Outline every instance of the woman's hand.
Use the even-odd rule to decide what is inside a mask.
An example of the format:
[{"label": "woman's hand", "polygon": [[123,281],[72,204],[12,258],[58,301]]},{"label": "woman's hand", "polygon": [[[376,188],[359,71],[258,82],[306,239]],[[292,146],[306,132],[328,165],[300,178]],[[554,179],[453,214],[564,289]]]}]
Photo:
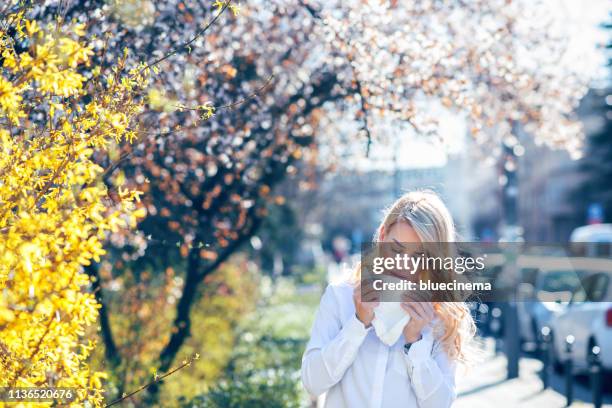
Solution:
[{"label": "woman's hand", "polygon": [[421,339],[421,335],[423,328],[429,324],[435,318],[435,312],[432,303],[419,301],[406,301],[401,304],[402,308],[412,317],[403,330],[404,337],[408,343],[413,343]]},{"label": "woman's hand", "polygon": [[[378,299],[378,295],[371,285],[371,284],[365,281],[363,281],[355,287],[353,293],[353,299],[358,320],[362,322],[366,328],[370,326],[374,316],[373,309],[379,304]],[[367,285],[363,287],[363,297],[362,294],[362,285]]]}]

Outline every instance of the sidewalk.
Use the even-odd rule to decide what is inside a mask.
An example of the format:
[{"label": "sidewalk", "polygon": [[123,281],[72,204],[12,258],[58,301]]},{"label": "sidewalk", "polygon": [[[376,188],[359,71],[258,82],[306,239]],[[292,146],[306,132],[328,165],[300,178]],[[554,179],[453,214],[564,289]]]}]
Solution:
[{"label": "sidewalk", "polygon": [[[538,374],[543,364],[539,360],[531,358],[520,358],[520,377],[512,380],[506,380],[506,358],[501,354],[494,356],[492,348],[493,344],[490,340],[486,345],[484,361],[477,364],[466,373],[459,371],[457,377],[458,398],[453,407],[458,408],[488,408],[533,407],[542,408],[565,407],[565,397],[562,393],[563,387],[563,378],[557,375],[550,380],[555,389],[542,390],[542,383]],[[590,394],[588,389],[582,385],[574,383],[574,402],[571,407],[592,407],[592,404],[582,401],[590,401]],[[610,402],[608,397],[603,402]],[[603,406],[612,406],[608,403]]]}]

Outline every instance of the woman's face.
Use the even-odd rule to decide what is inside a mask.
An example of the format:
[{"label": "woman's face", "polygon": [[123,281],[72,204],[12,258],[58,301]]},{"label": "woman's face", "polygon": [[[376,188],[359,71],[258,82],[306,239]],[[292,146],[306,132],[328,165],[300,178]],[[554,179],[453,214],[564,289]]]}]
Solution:
[{"label": "woman's face", "polygon": [[[400,220],[387,229],[381,232],[381,240],[382,244],[380,249],[384,257],[390,257],[394,258],[398,256],[404,257],[406,255],[410,257],[418,257],[423,251],[422,244],[420,239],[416,232],[409,223],[404,220]],[[404,279],[415,280],[419,275],[410,270],[402,269],[404,270],[396,270],[390,273]]]}]

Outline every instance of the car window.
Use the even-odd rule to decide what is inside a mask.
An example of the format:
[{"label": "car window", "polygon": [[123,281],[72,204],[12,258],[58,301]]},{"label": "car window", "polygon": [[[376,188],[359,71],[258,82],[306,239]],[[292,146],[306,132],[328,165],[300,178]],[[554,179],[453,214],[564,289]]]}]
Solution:
[{"label": "car window", "polygon": [[580,303],[586,301],[587,297],[587,294],[588,286],[590,283],[589,278],[585,278],[580,283],[574,292],[571,299],[570,303]]},{"label": "car window", "polygon": [[580,274],[573,270],[565,270],[561,271],[549,271],[544,274],[541,281],[539,290],[547,292],[574,292],[580,283]]},{"label": "car window", "polygon": [[608,275],[604,273],[595,273],[597,274],[592,274],[583,279],[574,292],[571,302],[576,303],[588,301],[594,302],[608,300],[605,299],[608,289],[609,281],[610,279]]},{"label": "car window", "polygon": [[609,276],[603,273],[599,273],[591,277],[592,279],[592,283],[588,289],[588,293],[587,294],[588,300],[597,302],[598,301],[604,301],[608,290],[609,280]]}]

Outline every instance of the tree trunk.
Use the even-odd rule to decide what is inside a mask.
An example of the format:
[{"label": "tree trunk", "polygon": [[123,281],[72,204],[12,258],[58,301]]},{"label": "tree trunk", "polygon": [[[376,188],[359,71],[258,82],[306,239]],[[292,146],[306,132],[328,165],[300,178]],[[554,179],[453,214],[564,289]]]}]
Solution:
[{"label": "tree trunk", "polygon": [[189,254],[187,272],[182,295],[177,306],[176,316],[173,325],[173,333],[168,343],[161,352],[159,360],[159,372],[166,372],[170,367],[175,357],[183,343],[190,336],[190,312],[191,306],[196,296],[198,284],[201,279],[199,272],[200,261],[199,250],[194,247]]},{"label": "tree trunk", "polygon": [[86,268],[86,271],[90,278],[94,295],[100,307],[99,312],[99,319],[102,339],[105,346],[105,358],[110,364],[111,370],[115,370],[121,363],[121,356],[116,346],[113,335],[109,317],[108,309],[104,301],[101,284],[101,280],[99,275],[98,264],[93,263]]},{"label": "tree trunk", "polygon": [[[183,343],[190,336],[190,309],[197,293],[198,284],[200,280],[200,275],[198,271],[200,264],[199,250],[195,248],[190,250],[185,280],[182,295],[177,305],[176,317],[173,323],[173,332],[169,341],[160,354],[158,373],[164,373],[168,371]],[[147,405],[155,404],[158,400],[161,382],[150,384],[146,398]]]}]

